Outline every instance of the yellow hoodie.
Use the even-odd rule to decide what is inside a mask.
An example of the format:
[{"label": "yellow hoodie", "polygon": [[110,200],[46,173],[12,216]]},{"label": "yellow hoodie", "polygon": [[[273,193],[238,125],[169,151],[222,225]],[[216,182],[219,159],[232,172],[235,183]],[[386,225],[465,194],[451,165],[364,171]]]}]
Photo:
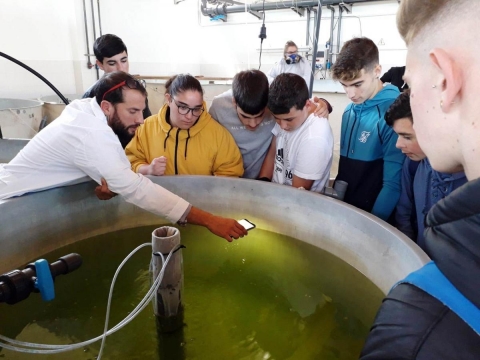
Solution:
[{"label": "yellow hoodie", "polygon": [[[134,137],[125,150],[134,172],[142,165],[148,165],[157,157],[164,156],[168,159],[165,175],[213,175],[239,177],[243,175],[243,163],[241,154],[231,134],[225,128],[212,118],[208,112],[204,111],[195,124],[189,130],[182,130],[171,126],[166,120],[170,110],[167,104],[160,109],[158,114],[148,117],[143,124],[137,129]],[[206,110],[205,101],[203,105]]]}]

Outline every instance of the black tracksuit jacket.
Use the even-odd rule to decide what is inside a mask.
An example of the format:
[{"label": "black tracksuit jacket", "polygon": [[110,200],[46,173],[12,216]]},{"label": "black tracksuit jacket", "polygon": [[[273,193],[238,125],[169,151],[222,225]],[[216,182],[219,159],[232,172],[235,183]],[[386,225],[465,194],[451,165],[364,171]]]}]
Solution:
[{"label": "black tracksuit jacket", "polygon": [[[462,320],[439,301],[412,285],[408,284],[400,284],[391,291],[383,302],[361,354],[361,360],[383,359],[452,360],[480,360],[480,337]],[[480,178],[464,185],[436,204],[427,215],[425,236],[427,253],[453,285],[480,310]]]}]

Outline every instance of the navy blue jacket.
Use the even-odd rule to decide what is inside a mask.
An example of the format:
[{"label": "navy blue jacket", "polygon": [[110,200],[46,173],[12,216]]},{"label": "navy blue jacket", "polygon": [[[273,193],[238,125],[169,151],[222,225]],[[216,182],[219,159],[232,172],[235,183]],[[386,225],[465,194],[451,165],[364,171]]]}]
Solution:
[{"label": "navy blue jacket", "polygon": [[394,210],[400,196],[401,186],[401,171],[405,156],[396,146],[397,136],[391,127],[386,124],[384,116],[390,106],[400,93],[396,87],[391,85],[386,85],[375,97],[357,105],[351,103],[346,109],[342,118],[339,171],[336,180],[342,180],[348,182],[348,187],[344,200],[348,203],[373,214],[384,220],[388,219]]},{"label": "navy blue jacket", "polygon": [[[375,320],[361,355],[362,360],[480,360],[480,336],[475,331],[453,312],[439,301],[413,285],[407,284],[400,284],[392,290],[384,300]],[[469,182],[456,190],[433,206],[427,215],[425,235],[425,246],[426,252],[436,264],[445,277],[471,302],[480,309],[480,203],[478,199],[480,192],[480,178]]]},{"label": "navy blue jacket", "polygon": [[[433,170],[427,158],[420,161],[415,173],[411,174],[409,169],[412,160],[407,158],[404,164],[402,174],[402,192],[396,210],[396,225],[398,229],[417,242],[420,247],[425,251],[424,232],[424,226],[425,218],[428,212],[434,204],[451,193],[454,190],[465,184],[467,180],[464,172],[459,172],[452,174],[441,173]],[[416,220],[413,224],[412,213],[416,213]]]}]

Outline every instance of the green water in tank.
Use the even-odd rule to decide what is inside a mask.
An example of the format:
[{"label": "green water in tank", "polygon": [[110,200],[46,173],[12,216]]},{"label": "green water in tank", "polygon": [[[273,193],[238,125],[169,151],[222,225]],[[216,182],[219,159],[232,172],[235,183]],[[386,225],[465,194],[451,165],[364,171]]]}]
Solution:
[{"label": "green water in tank", "polygon": [[[141,314],[121,330],[108,337],[102,359],[214,360],[218,359],[247,360],[275,359],[280,360],[357,359],[383,295],[366,277],[340,259],[318,248],[285,236],[257,229],[252,230],[248,237],[229,243],[212,235],[203,228],[190,226],[181,229],[182,242],[187,248],[183,250],[184,277],[184,325],[181,330],[169,335],[158,335],[152,306],[148,305]],[[59,249],[42,257],[51,262],[68,253],[75,252],[83,256],[83,265],[76,272],[56,278],[56,300],[47,303],[42,301],[39,294],[32,294],[27,300],[12,306],[0,303],[0,334],[23,341],[62,344],[81,342],[101,334],[103,330],[108,293],[115,270],[128,253],[141,243],[150,242],[154,225],[110,233],[85,240]],[[144,296],[150,285],[149,265],[152,248],[143,248],[124,267],[116,284],[111,309],[110,328],[127,316]],[[36,355],[13,352],[5,349],[0,350],[0,359],[95,359],[101,345],[97,343],[71,352],[51,355]]]}]

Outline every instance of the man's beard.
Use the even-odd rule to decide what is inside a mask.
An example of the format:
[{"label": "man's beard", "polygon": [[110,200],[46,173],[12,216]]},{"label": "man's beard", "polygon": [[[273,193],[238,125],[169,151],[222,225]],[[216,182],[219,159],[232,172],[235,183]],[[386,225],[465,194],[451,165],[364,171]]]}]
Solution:
[{"label": "man's beard", "polygon": [[116,111],[112,117],[110,122],[110,126],[119,139],[119,140],[121,144],[122,148],[126,149],[125,148],[132,139],[134,136],[134,134],[130,134],[127,127],[125,127],[119,118]]}]

